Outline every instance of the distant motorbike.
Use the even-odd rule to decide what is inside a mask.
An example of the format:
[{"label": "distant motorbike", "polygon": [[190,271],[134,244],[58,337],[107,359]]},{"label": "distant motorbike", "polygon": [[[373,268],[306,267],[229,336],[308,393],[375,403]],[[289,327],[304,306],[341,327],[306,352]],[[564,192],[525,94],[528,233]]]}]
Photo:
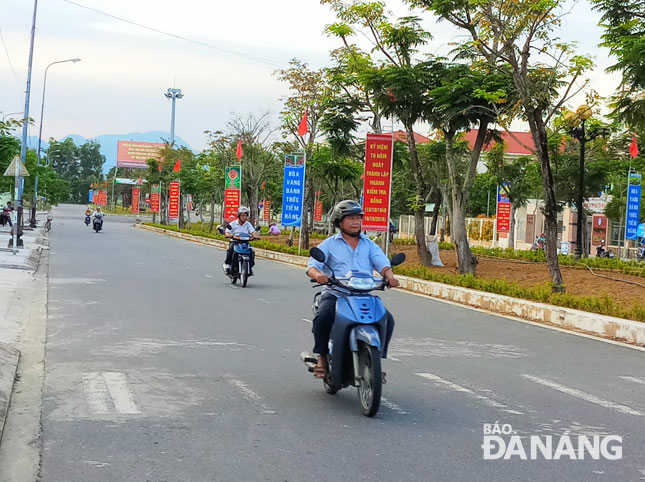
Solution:
[{"label": "distant motorbike", "polygon": [[95,216],[93,222],[93,228],[97,234],[102,228],[103,224],[103,218],[98,216]]},{"label": "distant motorbike", "polygon": [[[383,380],[381,361],[387,321],[386,310],[380,297],[369,293],[375,290],[384,290],[388,283],[383,277],[373,277],[372,273],[357,271],[352,271],[342,278],[337,278],[333,272],[328,284],[338,295],[335,318],[330,336],[328,362],[329,375],[322,380],[326,393],[334,394],[339,390],[351,385],[357,387],[360,402],[363,414],[371,418],[377,413],[380,404]],[[311,373],[317,361],[312,353],[303,352],[300,357]],[[325,263],[325,255],[318,247],[312,247],[309,254],[318,261]],[[397,266],[405,261],[405,254],[399,253],[392,257],[391,266]],[[312,309],[316,315],[321,293],[316,293]]]},{"label": "distant motorbike", "polygon": [[85,221],[84,222],[88,227],[91,222],[91,218],[90,214],[87,214],[85,218]]},{"label": "distant motorbike", "polygon": [[9,209],[5,208],[4,207],[0,213],[0,226],[3,226],[8,223],[10,224],[11,218],[11,213]]},{"label": "distant motorbike", "polygon": [[597,253],[596,251],[596,256],[600,258],[606,258],[613,259],[615,258],[615,254],[610,250],[605,250],[604,245],[604,243],[602,243],[596,247]]},{"label": "distant motorbike", "polygon": [[[250,245],[251,242],[250,235],[242,235],[231,238],[231,242],[234,243],[234,252],[229,273],[225,273],[231,280],[231,284],[236,284],[239,279],[242,287],[247,287],[247,285],[250,274],[251,266],[251,259],[253,252],[253,250]],[[219,226],[218,230],[222,235],[226,231],[224,226]],[[261,230],[260,226],[255,227],[256,232]],[[225,226],[230,229],[230,225]]]}]

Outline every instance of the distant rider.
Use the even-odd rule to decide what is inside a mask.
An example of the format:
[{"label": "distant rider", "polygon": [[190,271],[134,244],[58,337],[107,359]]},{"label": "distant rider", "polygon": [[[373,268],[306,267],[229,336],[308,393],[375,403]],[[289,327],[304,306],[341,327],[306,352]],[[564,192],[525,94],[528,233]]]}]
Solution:
[{"label": "distant rider", "polygon": [[[248,221],[250,212],[248,208],[243,206],[238,209],[237,216],[238,219],[229,223],[230,228],[227,228],[224,234],[225,237],[238,240],[240,235],[247,235],[251,239],[259,239],[256,231],[252,224]],[[230,273],[231,265],[233,261],[234,249],[234,243],[230,242],[227,250],[225,262],[223,268],[228,276]],[[255,257],[253,252],[251,255],[251,263],[249,275],[253,275],[254,257]]]}]

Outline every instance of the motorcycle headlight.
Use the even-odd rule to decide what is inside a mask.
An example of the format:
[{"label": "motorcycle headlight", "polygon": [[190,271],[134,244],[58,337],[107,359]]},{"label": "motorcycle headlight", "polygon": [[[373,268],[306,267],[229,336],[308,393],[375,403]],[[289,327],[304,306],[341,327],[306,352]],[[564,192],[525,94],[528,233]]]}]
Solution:
[{"label": "motorcycle headlight", "polygon": [[348,287],[359,290],[367,290],[376,288],[376,283],[373,278],[369,277],[351,277],[347,283]]}]

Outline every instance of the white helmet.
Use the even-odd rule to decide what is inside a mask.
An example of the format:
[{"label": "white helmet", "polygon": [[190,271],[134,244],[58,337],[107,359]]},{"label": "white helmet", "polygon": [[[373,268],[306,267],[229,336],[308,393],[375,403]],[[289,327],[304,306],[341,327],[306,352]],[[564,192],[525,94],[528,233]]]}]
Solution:
[{"label": "white helmet", "polygon": [[250,210],[246,207],[243,206],[238,209],[237,214],[238,218],[243,214],[251,215],[250,214]]}]

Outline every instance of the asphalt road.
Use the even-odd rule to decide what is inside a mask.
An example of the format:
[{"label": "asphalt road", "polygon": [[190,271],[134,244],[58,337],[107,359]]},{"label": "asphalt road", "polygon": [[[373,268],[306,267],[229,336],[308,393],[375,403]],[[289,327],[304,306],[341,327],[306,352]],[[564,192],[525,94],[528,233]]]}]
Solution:
[{"label": "asphalt road", "polygon": [[[41,474],[43,482],[102,481],[487,481],[496,480],[567,481],[645,481],[645,352],[513,321],[391,289],[382,296],[397,322],[389,359],[383,367],[388,373],[381,410],[373,420],[360,414],[355,388],[343,390],[334,396],[327,395],[299,361],[300,351],[312,348],[310,304],[313,292],[301,268],[260,259],[247,288],[232,287],[221,271],[224,251],[132,228],[132,219],[107,216],[103,231],[97,234],[83,224],[82,206],[63,206],[55,211],[50,254],[46,370],[42,424],[43,444]],[[557,460],[547,460],[539,451],[537,460],[522,460],[517,451],[510,459],[484,460],[484,424],[510,424],[531,459],[530,438],[552,439],[552,455],[565,436],[578,448],[578,436],[620,436],[622,458],[610,461],[604,451],[598,459],[574,460],[564,444]],[[509,433],[501,437],[510,445],[514,439]]]}]

